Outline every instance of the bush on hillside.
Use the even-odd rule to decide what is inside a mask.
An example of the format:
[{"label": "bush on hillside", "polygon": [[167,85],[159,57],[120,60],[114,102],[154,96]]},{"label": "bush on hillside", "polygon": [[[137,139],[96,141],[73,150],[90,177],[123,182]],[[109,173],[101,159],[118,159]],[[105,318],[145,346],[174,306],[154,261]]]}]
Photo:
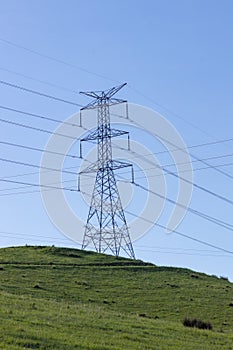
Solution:
[{"label": "bush on hillside", "polygon": [[204,329],[211,330],[213,329],[212,324],[209,322],[205,322],[201,320],[194,318],[195,319],[190,319],[186,317],[183,322],[183,325],[187,327],[195,327],[200,329]]}]

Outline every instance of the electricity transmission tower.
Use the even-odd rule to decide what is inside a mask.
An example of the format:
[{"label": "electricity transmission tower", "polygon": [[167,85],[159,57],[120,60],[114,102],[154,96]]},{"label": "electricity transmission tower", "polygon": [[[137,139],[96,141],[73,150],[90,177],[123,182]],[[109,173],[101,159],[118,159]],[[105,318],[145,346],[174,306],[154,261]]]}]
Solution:
[{"label": "electricity transmission tower", "polygon": [[123,84],[105,91],[100,91],[82,92],[80,93],[95,99],[80,110],[91,109],[97,109],[97,128],[85,137],[81,139],[80,146],[80,155],[82,158],[82,141],[97,142],[97,151],[98,157],[97,162],[89,166],[79,174],[88,173],[96,173],[95,183],[93,191],[83,239],[82,248],[83,249],[90,245],[94,245],[96,252],[103,253],[109,250],[115,255],[119,257],[120,249],[124,250],[130,258],[136,259],[131,241],[127,224],[114,174],[115,170],[127,167],[131,167],[132,171],[132,182],[133,180],[133,169],[132,164],[112,159],[112,146],[111,139],[118,136],[127,135],[129,140],[129,132],[112,128],[110,122],[110,106],[114,104],[125,103],[125,100],[113,98],[116,93],[127,84]]}]

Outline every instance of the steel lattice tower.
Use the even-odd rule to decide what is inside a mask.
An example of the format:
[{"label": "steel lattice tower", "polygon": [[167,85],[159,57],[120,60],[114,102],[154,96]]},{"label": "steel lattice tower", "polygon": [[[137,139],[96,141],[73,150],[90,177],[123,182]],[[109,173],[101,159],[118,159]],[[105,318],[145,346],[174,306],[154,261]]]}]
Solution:
[{"label": "steel lattice tower", "polygon": [[82,248],[83,249],[92,244],[93,244],[97,252],[103,253],[109,250],[115,255],[119,256],[120,250],[123,249],[129,257],[135,259],[134,251],[132,245],[126,220],[116,182],[114,171],[126,167],[131,167],[133,177],[133,169],[132,164],[114,160],[112,158],[112,147],[111,138],[127,134],[129,140],[129,132],[111,128],[110,119],[110,106],[114,104],[124,103],[128,101],[112,98],[125,84],[104,91],[82,92],[81,93],[95,99],[81,110],[97,108],[97,128],[88,134],[85,138],[81,139],[80,146],[80,153],[82,153],[82,142],[85,141],[97,142],[97,150],[98,158],[97,162],[91,165],[79,174],[95,172],[96,177],[83,239]]}]

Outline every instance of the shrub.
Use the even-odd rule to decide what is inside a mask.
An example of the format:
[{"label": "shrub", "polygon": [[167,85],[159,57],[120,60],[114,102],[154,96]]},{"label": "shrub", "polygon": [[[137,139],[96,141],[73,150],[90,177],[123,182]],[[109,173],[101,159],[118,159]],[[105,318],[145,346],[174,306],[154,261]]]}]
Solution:
[{"label": "shrub", "polygon": [[39,284],[36,284],[36,286],[35,284],[33,288],[38,289],[42,289]]},{"label": "shrub", "polygon": [[220,275],[220,279],[227,281],[229,281],[228,278],[229,277],[221,276]]},{"label": "shrub", "polygon": [[211,330],[213,329],[212,324],[209,322],[205,322],[201,320],[194,318],[195,319],[190,319],[186,317],[183,322],[183,325],[187,327],[195,327],[200,329],[204,329]]}]

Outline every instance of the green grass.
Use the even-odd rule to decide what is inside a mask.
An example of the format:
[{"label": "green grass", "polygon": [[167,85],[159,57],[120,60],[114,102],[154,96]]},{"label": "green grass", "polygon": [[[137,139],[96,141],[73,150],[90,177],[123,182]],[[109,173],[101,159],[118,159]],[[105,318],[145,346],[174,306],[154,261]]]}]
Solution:
[{"label": "green grass", "polygon": [[[188,349],[198,350],[233,349],[233,305],[233,285],[226,280],[184,269],[164,267],[157,267],[152,264],[72,249],[49,247],[18,247],[0,249],[0,349],[54,349],[115,349],[143,349]],[[182,323],[185,317],[196,318],[211,322],[214,330],[210,331],[184,327]]]}]

